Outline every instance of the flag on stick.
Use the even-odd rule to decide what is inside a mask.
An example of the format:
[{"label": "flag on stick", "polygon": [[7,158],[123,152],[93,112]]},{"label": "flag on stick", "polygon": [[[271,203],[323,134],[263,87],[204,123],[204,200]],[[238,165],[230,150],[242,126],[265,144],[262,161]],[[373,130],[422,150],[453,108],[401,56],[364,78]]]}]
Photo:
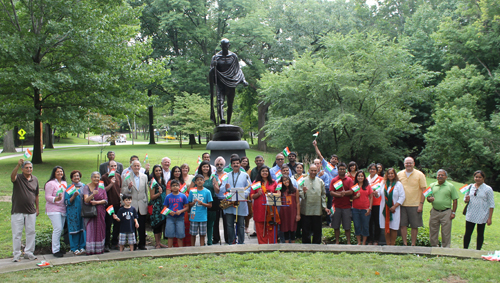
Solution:
[{"label": "flag on stick", "polygon": [[24,157],[27,159],[31,158],[32,154],[30,150],[29,151],[28,147],[24,153]]},{"label": "flag on stick", "polygon": [[470,185],[466,185],[468,184],[465,185],[460,188],[460,192],[464,194],[468,192],[470,189]]},{"label": "flag on stick", "polygon": [[279,182],[276,188],[277,192],[278,191],[282,189],[282,182]]},{"label": "flag on stick", "polygon": [[181,185],[180,188],[180,192],[184,194],[184,192],[185,194],[188,188],[186,184],[187,183],[185,183]]},{"label": "flag on stick", "polygon": [[275,174],[275,176],[276,180],[280,179],[282,176],[281,170],[278,170]]},{"label": "flag on stick", "polygon": [[301,176],[296,180],[299,186],[303,186],[304,182],[305,182],[305,178],[302,176]]},{"label": "flag on stick", "polygon": [[352,188],[353,192],[356,193],[360,190],[360,188],[359,184],[357,184],[353,187]]},{"label": "flag on stick", "polygon": [[147,163],[149,163],[148,154],[146,153],[145,157],[143,162],[146,164]]},{"label": "flag on stick", "polygon": [[332,216],[335,212],[335,209],[333,205],[330,210]]},{"label": "flag on stick", "polygon": [[198,163],[198,165],[202,163],[202,160],[200,156],[198,156],[197,165]]},{"label": "flag on stick", "polygon": [[328,172],[332,172],[334,170],[334,166],[332,166],[332,164],[328,162],[326,168],[325,168]]},{"label": "flag on stick", "polygon": [[316,140],[319,134],[319,131],[314,134],[312,135],[315,137],[315,141]]},{"label": "flag on stick", "polygon": [[66,191],[70,197],[71,196],[76,192],[76,187],[72,184],[71,186],[66,189]]},{"label": "flag on stick", "polygon": [[334,183],[334,187],[336,191],[337,190],[341,188],[342,186],[343,188],[343,185],[342,180],[338,180],[338,181]]},{"label": "flag on stick", "polygon": [[105,190],[104,182],[103,181],[99,181],[98,189],[99,188]]},{"label": "flag on stick", "polygon": [[58,195],[63,193],[66,189],[66,185],[62,184],[60,184],[58,189],[56,193]]},{"label": "flag on stick", "polygon": [[158,184],[155,178],[154,179],[153,177],[150,185],[151,190],[152,189]]},{"label": "flag on stick", "polygon": [[114,176],[115,176],[116,171],[114,170],[110,171],[110,172],[108,176],[110,178]]},{"label": "flag on stick", "polygon": [[423,193],[425,197],[427,197],[433,194],[432,193],[431,187],[428,187]]},{"label": "flag on stick", "polygon": [[173,212],[172,210],[166,207],[164,207],[161,212],[161,214],[165,215],[165,216],[169,214],[171,213],[169,212]]},{"label": "flag on stick", "polygon": [[125,177],[125,181],[129,180],[131,176],[130,172],[127,172]]},{"label": "flag on stick", "polygon": [[111,215],[115,213],[113,205],[110,205],[106,210],[109,215]]},{"label": "flag on stick", "polygon": [[261,182],[259,181],[254,183],[251,185],[251,187],[254,191],[255,190],[259,188],[261,188]]},{"label": "flag on stick", "polygon": [[289,147],[287,147],[282,151],[284,152],[282,152],[285,157],[286,157],[291,153],[289,149]]}]

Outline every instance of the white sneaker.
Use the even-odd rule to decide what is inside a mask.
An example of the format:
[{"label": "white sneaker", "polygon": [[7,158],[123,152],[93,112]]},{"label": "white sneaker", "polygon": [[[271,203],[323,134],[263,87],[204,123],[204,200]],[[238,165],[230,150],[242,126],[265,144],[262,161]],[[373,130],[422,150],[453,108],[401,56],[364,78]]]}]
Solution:
[{"label": "white sneaker", "polygon": [[33,254],[32,253],[26,254],[25,252],[24,257],[25,259],[34,260],[35,260],[38,258]]},{"label": "white sneaker", "polygon": [[20,260],[20,256],[13,256],[15,257],[11,260],[14,262],[19,262]]}]

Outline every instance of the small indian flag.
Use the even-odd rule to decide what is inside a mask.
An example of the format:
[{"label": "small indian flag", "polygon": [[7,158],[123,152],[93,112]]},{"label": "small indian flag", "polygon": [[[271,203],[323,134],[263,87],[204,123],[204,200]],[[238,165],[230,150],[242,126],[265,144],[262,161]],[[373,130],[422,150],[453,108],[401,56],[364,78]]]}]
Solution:
[{"label": "small indian flag", "polygon": [[460,188],[460,192],[464,194],[468,192],[470,188],[470,186],[466,184],[467,185],[465,185]]},{"label": "small indian flag", "polygon": [[227,200],[231,199],[233,197],[234,193],[225,192],[227,193],[224,194]]},{"label": "small indian flag", "polygon": [[325,168],[328,172],[332,172],[334,170],[334,166],[332,166],[332,164],[328,162],[326,168]]},{"label": "small indian flag", "polygon": [[341,188],[342,186],[343,188],[343,185],[342,180],[339,180],[333,184],[335,189],[337,190]]},{"label": "small indian flag", "polygon": [[27,148],[24,154],[24,157],[27,159],[31,158],[32,154],[30,150]]},{"label": "small indian flag", "polygon": [[170,212],[174,212],[172,210],[166,207],[164,207],[161,212],[161,214],[166,215],[170,214]]},{"label": "small indian flag", "polygon": [[278,191],[282,189],[282,182],[279,182],[276,188],[277,192]]},{"label": "small indian flag", "polygon": [[282,152],[285,157],[286,157],[291,153],[289,149],[289,147],[287,147],[282,151],[284,152]]},{"label": "small indian flag", "polygon": [[127,172],[125,177],[125,181],[128,181],[126,180],[130,179],[131,175],[130,172]]},{"label": "small indian flag", "polygon": [[431,187],[428,187],[423,193],[425,197],[427,197],[431,195],[432,193]]},{"label": "small indian flag", "polygon": [[99,181],[99,186],[97,187],[104,190],[105,189],[104,182],[103,181]]},{"label": "small indian flag", "polygon": [[71,196],[76,192],[76,188],[73,183],[71,186],[66,189],[66,192],[69,193],[67,194]]},{"label": "small indian flag", "polygon": [[181,185],[180,188],[180,192],[182,193],[186,193],[186,192],[188,188],[186,184],[187,183],[185,183]]},{"label": "small indian flag", "polygon": [[110,171],[109,175],[108,176],[108,177],[112,177],[115,176],[116,172],[117,171],[114,170]]},{"label": "small indian flag", "polygon": [[61,183],[56,194],[62,194],[66,189],[66,185],[62,184]]},{"label": "small indian flag", "polygon": [[317,137],[319,135],[319,131],[314,134],[312,135],[315,137]]},{"label": "small indian flag", "polygon": [[381,182],[376,182],[371,185],[373,191],[374,190],[378,190],[380,188],[381,184]]},{"label": "small indian flag", "polygon": [[198,156],[197,165],[198,163],[198,165],[202,163],[202,160],[200,156]]},{"label": "small indian flag", "polygon": [[152,178],[151,185],[150,183],[150,188],[153,189],[158,183],[155,178]]},{"label": "small indian flag", "polygon": [[277,180],[282,177],[282,175],[281,170],[278,170],[275,174],[275,176],[276,180]]},{"label": "small indian flag", "polygon": [[115,213],[113,205],[110,205],[106,210],[109,215],[111,215]]},{"label": "small indian flag", "polygon": [[335,212],[335,209],[333,205],[330,210],[332,216]]},{"label": "small indian flag", "polygon": [[302,176],[301,176],[296,180],[300,187],[301,186],[304,184],[305,180],[306,179]]},{"label": "small indian flag", "polygon": [[359,184],[356,184],[353,188],[352,186],[352,190],[356,193],[360,190],[360,188]]},{"label": "small indian flag", "polygon": [[254,191],[255,190],[259,188],[261,188],[261,182],[259,181],[254,183],[251,185],[251,187]]},{"label": "small indian flag", "polygon": [[229,174],[225,173],[223,174],[218,178],[222,181],[225,181],[228,177],[228,175]]},{"label": "small indian flag", "polygon": [[143,162],[146,164],[147,163],[149,163],[148,154],[146,154]]}]

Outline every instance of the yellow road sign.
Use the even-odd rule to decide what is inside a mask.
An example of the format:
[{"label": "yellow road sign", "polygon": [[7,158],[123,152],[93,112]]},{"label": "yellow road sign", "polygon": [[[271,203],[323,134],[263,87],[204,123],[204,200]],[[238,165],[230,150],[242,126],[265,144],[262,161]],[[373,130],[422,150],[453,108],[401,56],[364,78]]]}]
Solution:
[{"label": "yellow road sign", "polygon": [[26,133],[26,131],[25,130],[21,128],[18,132],[18,133],[22,138]]}]

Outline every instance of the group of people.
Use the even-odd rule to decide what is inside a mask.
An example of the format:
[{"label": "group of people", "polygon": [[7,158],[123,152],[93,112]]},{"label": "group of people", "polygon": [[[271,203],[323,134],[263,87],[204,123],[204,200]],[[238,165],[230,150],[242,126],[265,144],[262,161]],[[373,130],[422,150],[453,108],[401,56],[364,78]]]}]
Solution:
[{"label": "group of people", "polygon": [[[385,170],[381,164],[369,164],[368,175],[352,161],[347,165],[332,154],[329,162],[325,160],[314,141],[313,145],[318,156],[308,167],[297,161],[296,152],[287,153],[288,164],[283,153],[278,153],[272,167],[267,166],[262,155],[255,158],[256,167],[250,168],[249,158],[232,154],[227,166],[225,158],[219,156],[210,164],[210,154],[204,153],[198,167],[191,176],[188,164],[172,167],[169,157],[162,158],[161,165],[154,165],[150,175],[148,163],[143,168],[138,156],[131,156],[129,167],[124,169],[122,164],[116,161],[114,151],[107,152],[108,161],[100,165],[99,170],[91,173],[89,184],[81,183],[82,175],[77,169],[71,172],[68,181],[63,167],[55,166],[45,186],[46,213],[53,225],[52,254],[61,258],[66,252],[61,249],[60,240],[65,223],[68,229],[71,252],[77,255],[99,254],[114,249],[146,250],[146,224],[149,219],[154,236],[156,248],[167,248],[161,243],[162,235],[168,239],[168,247],[194,246],[198,234],[201,245],[220,243],[219,222],[222,217],[225,243],[230,244],[243,244],[249,228],[250,218],[254,220],[254,228],[259,244],[278,243],[294,243],[297,237],[302,237],[302,243],[322,244],[322,217],[326,214],[327,223],[335,230],[335,243],[339,243],[341,224],[350,245],[351,220],[354,224],[358,244],[378,244],[382,230],[388,245],[394,245],[399,230],[406,246],[407,227],[411,226],[411,245],[415,245],[419,226],[423,226],[422,213],[425,200],[432,204],[429,226],[431,246],[438,246],[438,235],[441,228],[443,247],[451,247],[451,224],[456,214],[458,194],[453,185],[446,181],[448,173],[444,170],[437,171],[437,181],[428,187],[423,173],[414,168],[415,164],[411,157],[404,159],[405,170],[398,172],[393,168]],[[22,230],[26,230],[25,258],[34,260],[36,218],[39,214],[39,180],[32,174],[33,168],[31,162],[20,159],[11,176],[13,187],[11,219],[13,238],[14,261],[20,261]],[[475,183],[464,187],[466,207],[466,229],[463,248],[468,248],[472,232],[477,224],[477,249],[481,249],[486,224],[490,225],[494,206],[493,189],[484,183],[484,172],[474,172]]]}]

